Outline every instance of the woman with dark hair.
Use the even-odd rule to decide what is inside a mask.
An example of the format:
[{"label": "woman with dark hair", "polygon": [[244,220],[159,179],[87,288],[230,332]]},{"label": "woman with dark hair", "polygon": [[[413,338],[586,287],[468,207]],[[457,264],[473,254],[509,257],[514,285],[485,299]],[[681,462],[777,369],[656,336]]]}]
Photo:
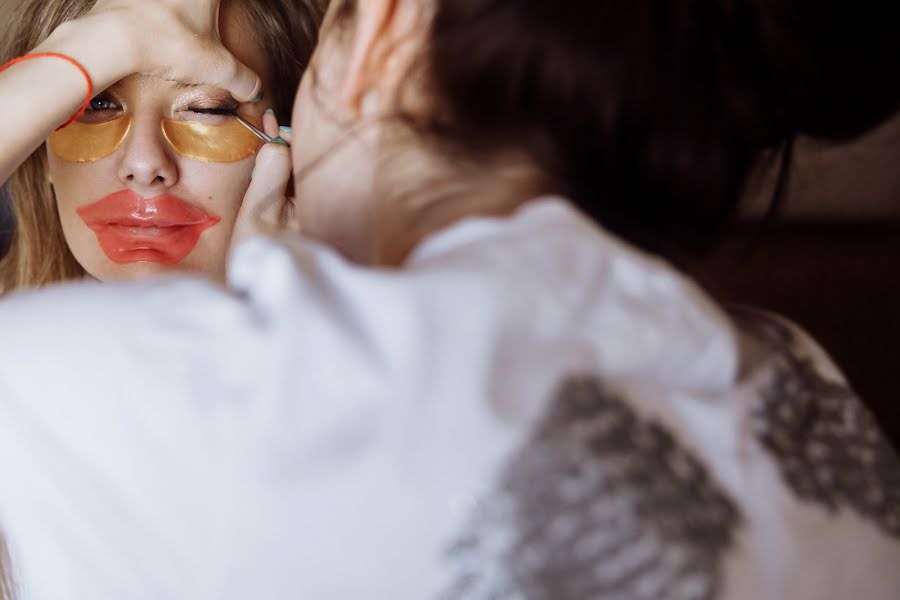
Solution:
[{"label": "woman with dark hair", "polygon": [[[0,327],[13,350],[0,349],[0,510],[16,579],[35,596],[260,598],[810,599],[858,597],[889,600],[900,595],[900,463],[871,417],[821,349],[794,326],[768,314],[728,313],[649,249],[670,250],[705,240],[732,212],[747,173],[763,151],[801,132],[845,136],[862,131],[897,109],[897,84],[873,76],[869,60],[897,60],[889,19],[857,7],[868,27],[839,60],[822,52],[831,36],[857,34],[853,19],[827,2],[810,3],[807,18],[778,2],[656,2],[513,0],[338,0],[329,8],[319,47],[294,103],[292,149],[272,148],[258,165],[236,229],[245,240],[231,254],[227,289],[192,280],[60,288],[8,299],[0,305]],[[293,173],[296,205],[284,196]]]}]

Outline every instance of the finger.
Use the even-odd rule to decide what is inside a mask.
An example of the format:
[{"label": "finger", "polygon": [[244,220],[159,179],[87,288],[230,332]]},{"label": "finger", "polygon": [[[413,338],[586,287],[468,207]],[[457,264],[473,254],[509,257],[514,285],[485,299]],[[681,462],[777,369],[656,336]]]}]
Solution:
[{"label": "finger", "polygon": [[295,233],[301,233],[302,229],[299,218],[299,214],[297,207],[296,199],[291,196],[288,196],[282,218],[283,220],[283,230]]},{"label": "finger", "polygon": [[261,79],[254,71],[239,61],[223,47],[221,45],[214,54],[214,64],[206,72],[205,81],[199,81],[195,83],[204,83],[227,90],[239,102],[250,102],[257,98],[262,87]]},{"label": "finger", "polygon": [[252,179],[237,218],[234,237],[236,241],[256,234],[274,234],[281,230],[286,200],[286,193],[292,167],[289,149],[278,144],[266,144],[260,150],[257,157]]},{"label": "finger", "polygon": [[289,145],[293,145],[293,131],[291,127],[287,126],[280,126],[279,129],[279,136],[286,141]]},{"label": "finger", "polygon": [[265,112],[262,119],[262,124],[264,132],[271,137],[279,137],[279,126],[277,118],[274,113],[273,109],[269,108]]}]

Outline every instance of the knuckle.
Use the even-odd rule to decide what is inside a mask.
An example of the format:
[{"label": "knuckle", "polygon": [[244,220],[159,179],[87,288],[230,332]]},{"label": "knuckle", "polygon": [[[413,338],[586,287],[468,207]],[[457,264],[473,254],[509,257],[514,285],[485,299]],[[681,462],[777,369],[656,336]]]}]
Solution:
[{"label": "knuckle", "polygon": [[271,143],[267,143],[259,150],[257,161],[262,161],[268,164],[277,165],[281,165],[290,160],[290,154],[287,147],[279,144]]},{"label": "knuckle", "polygon": [[220,78],[224,81],[230,81],[236,78],[238,74],[238,65],[236,60],[223,48],[220,47],[216,49],[215,57],[219,65],[219,72]]}]

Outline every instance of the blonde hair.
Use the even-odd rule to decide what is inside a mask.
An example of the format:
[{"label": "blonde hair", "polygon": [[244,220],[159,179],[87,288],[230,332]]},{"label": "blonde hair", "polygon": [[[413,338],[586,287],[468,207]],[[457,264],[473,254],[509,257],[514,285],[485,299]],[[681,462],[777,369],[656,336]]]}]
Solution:
[{"label": "blonde hair", "polygon": [[[55,196],[47,177],[46,156],[43,145],[19,167],[8,181],[9,200],[16,225],[8,253],[0,261],[0,295],[22,288],[31,288],[84,277],[86,273],[69,249],[59,217]],[[256,30],[259,41],[270,61],[271,79],[278,87],[274,92],[273,104],[277,115],[284,120],[290,113],[294,95],[303,71],[306,67],[317,42],[318,28],[327,7],[327,0],[240,0],[239,6]],[[14,57],[25,54],[42,42],[60,24],[84,14],[92,8],[97,0],[22,0],[8,21],[11,25],[5,36],[0,64]]]},{"label": "blonde hair", "polygon": [[[7,183],[12,212],[16,225],[8,253],[0,262],[0,294],[20,288],[39,286],[54,282],[83,277],[85,273],[68,248],[57,211],[54,194],[46,175],[47,167],[42,147],[31,155],[13,174]],[[27,53],[45,39],[61,23],[79,16],[91,8],[96,0],[74,0],[67,2],[46,2],[35,0],[27,0],[20,3],[9,20],[12,25],[7,32],[0,63]]]}]

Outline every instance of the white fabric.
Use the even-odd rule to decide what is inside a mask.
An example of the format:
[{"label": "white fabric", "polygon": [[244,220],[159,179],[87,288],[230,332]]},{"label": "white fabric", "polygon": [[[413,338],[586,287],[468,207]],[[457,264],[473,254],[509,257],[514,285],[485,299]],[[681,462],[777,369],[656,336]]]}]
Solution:
[{"label": "white fabric", "polygon": [[751,521],[728,565],[732,598],[898,598],[900,585],[900,545],[851,513],[835,516],[790,499],[770,459],[743,436],[750,408],[736,397],[741,345],[732,323],[702,292],[666,265],[633,250],[592,225],[561,199],[535,201],[509,219],[472,219],[428,239],[400,272],[355,267],[320,245],[304,240],[251,240],[236,251],[230,264],[230,293],[199,281],[69,286],[5,299],[0,307],[0,518],[9,545],[15,582],[22,600],[206,598],[431,599],[446,582],[440,554],[474,503],[547,411],[557,385],[569,374],[590,373],[634,390],[633,401],[640,413],[667,423],[703,460]]}]

